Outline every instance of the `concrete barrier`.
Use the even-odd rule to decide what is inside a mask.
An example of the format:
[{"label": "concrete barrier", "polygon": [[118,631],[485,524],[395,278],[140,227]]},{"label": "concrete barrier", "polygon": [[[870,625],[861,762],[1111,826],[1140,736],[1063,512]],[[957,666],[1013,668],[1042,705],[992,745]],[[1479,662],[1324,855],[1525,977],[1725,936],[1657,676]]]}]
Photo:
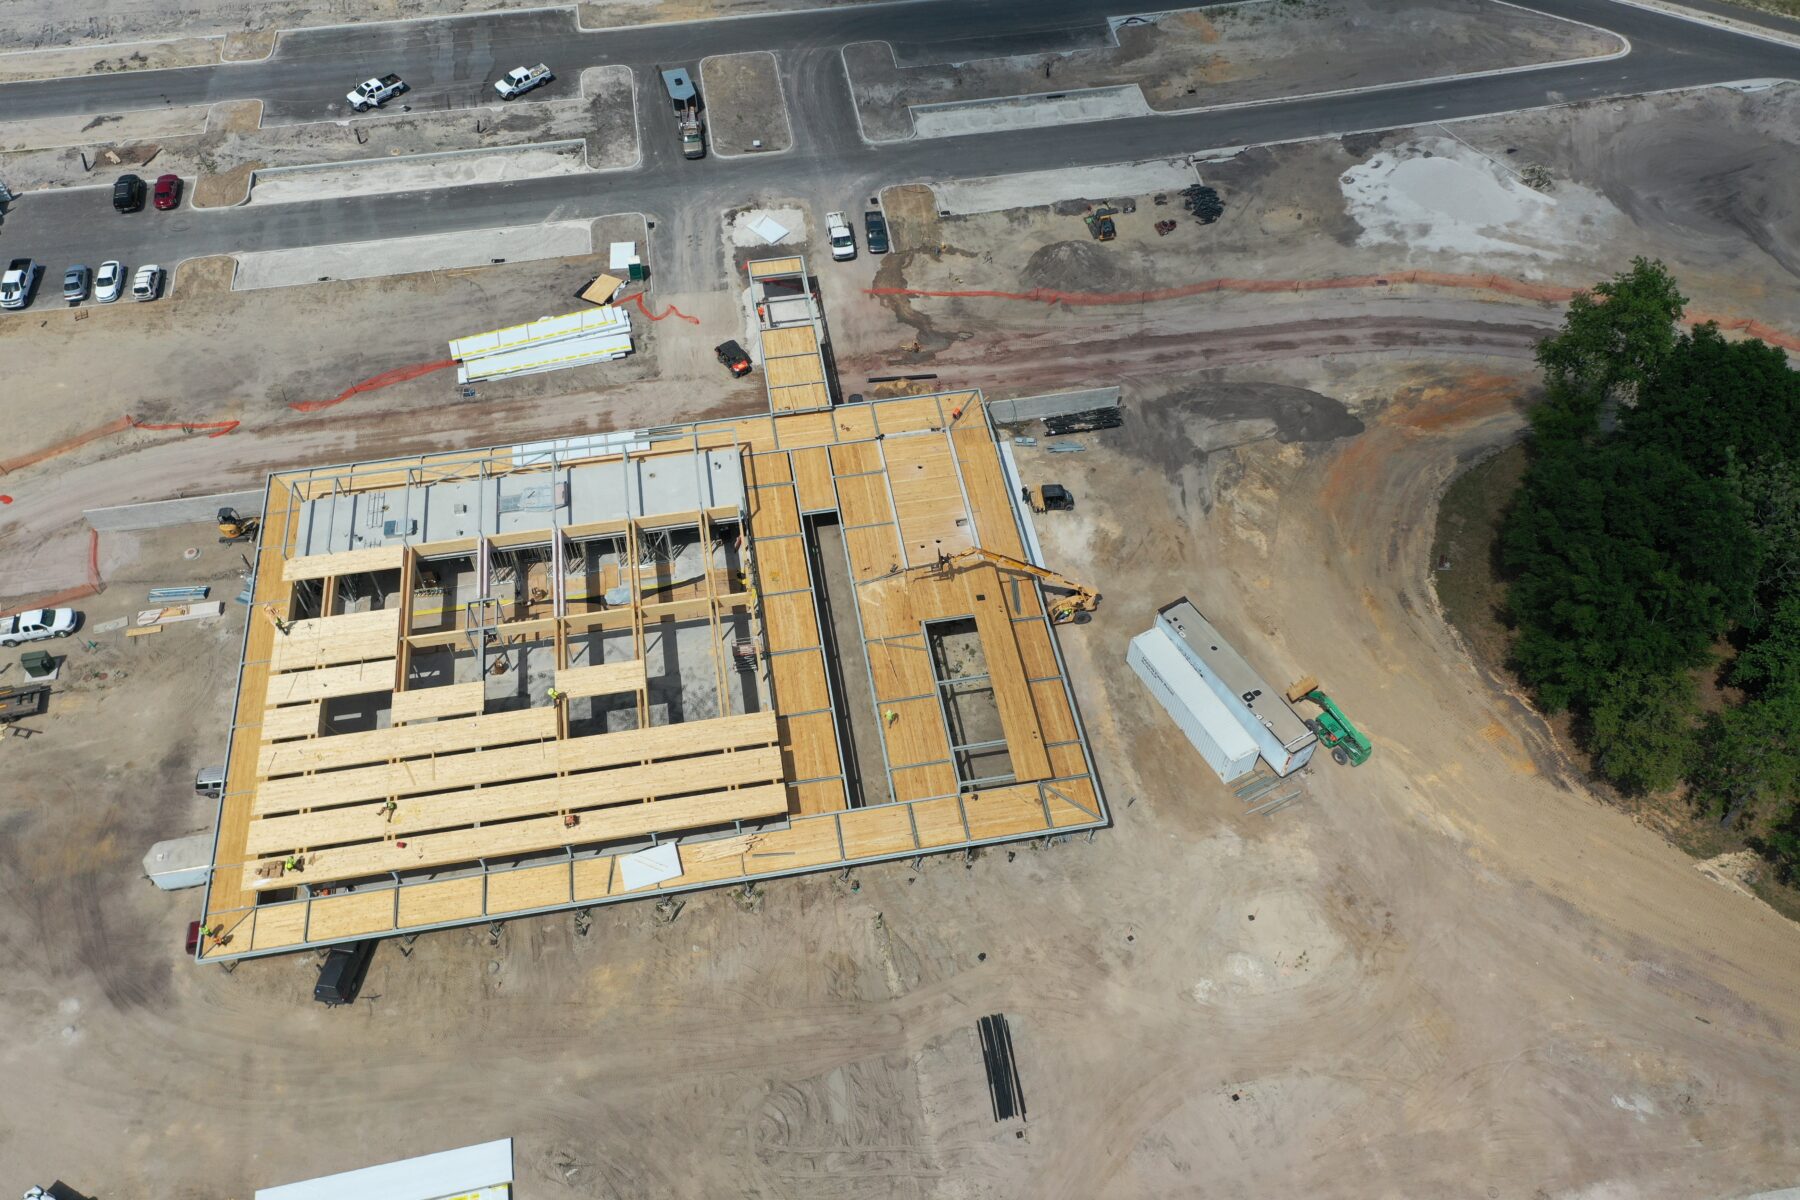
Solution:
[{"label": "concrete barrier", "polygon": [[232,507],[243,515],[260,516],[265,493],[260,490],[181,498],[86,510],[83,515],[93,529],[99,532],[119,532],[160,528],[193,523],[213,523],[220,507]]},{"label": "concrete barrier", "polygon": [[1118,407],[1121,401],[1121,389],[1117,386],[1066,392],[1009,400],[988,401],[987,406],[994,423],[1010,424],[1103,408]]}]

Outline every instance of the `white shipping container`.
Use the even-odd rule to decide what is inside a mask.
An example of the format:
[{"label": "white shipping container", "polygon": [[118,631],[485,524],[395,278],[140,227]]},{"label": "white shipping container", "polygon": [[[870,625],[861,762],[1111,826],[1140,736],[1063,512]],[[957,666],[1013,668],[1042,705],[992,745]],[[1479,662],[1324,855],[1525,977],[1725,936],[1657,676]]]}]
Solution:
[{"label": "white shipping container", "polygon": [[1201,756],[1226,784],[1251,773],[1260,754],[1256,743],[1161,628],[1153,628],[1130,641],[1126,660]]}]

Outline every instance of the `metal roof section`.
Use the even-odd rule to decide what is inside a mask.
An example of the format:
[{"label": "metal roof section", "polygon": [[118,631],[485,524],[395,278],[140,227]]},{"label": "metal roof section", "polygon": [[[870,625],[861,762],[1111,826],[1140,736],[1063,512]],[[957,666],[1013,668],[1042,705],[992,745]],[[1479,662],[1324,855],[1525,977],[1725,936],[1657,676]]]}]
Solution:
[{"label": "metal roof section", "polygon": [[462,1200],[484,1192],[488,1198],[508,1196],[513,1179],[513,1140],[506,1138],[482,1144],[402,1160],[256,1191],[254,1200],[446,1200],[453,1197]]},{"label": "metal roof section", "polygon": [[625,310],[607,305],[450,340],[450,356],[458,361],[458,380],[462,383],[515,377],[622,358],[633,351],[630,316]]},{"label": "metal roof section", "polygon": [[[745,496],[740,451],[735,446],[647,457],[625,456],[587,464],[470,479],[454,479],[358,492],[332,492],[304,503],[294,552],[297,556],[524,532],[609,520],[628,516],[639,519],[723,507],[743,508]],[[619,454],[624,447],[648,445],[631,434],[602,453]],[[556,450],[553,443],[521,448],[550,461]],[[588,447],[572,446],[578,454]]]},{"label": "metal roof section", "polygon": [[[1185,597],[1159,610],[1156,622],[1165,628],[1204,675],[1210,675],[1247,710],[1251,718],[1270,735],[1281,753],[1266,754],[1273,765],[1317,741],[1314,734],[1286,703],[1280,690],[1269,685]],[[1258,729],[1249,728],[1254,737]]]},{"label": "metal roof section", "polygon": [[696,87],[685,68],[664,69],[661,74],[667,92],[672,101],[683,104],[693,102],[696,98]]},{"label": "metal roof section", "polygon": [[828,346],[820,303],[810,287],[804,259],[798,255],[748,262],[765,385],[772,412],[799,412],[829,408],[833,402],[826,362]]}]

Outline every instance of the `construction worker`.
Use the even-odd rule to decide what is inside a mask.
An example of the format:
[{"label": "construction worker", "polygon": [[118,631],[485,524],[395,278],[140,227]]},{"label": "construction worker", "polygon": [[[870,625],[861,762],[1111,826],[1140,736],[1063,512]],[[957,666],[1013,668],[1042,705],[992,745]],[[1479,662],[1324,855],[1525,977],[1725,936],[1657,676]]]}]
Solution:
[{"label": "construction worker", "polygon": [[900,715],[896,710],[889,709],[884,711],[884,717],[888,725],[892,725],[898,720]]},{"label": "construction worker", "polygon": [[547,696],[550,703],[554,706],[562,703],[566,697],[566,693],[552,685],[547,691]]},{"label": "construction worker", "polygon": [[297,855],[291,854],[285,858],[283,865],[285,871],[298,871],[300,865],[300,861]]},{"label": "construction worker", "polygon": [[218,937],[219,927],[214,924],[203,924],[200,930],[201,937],[209,939]]},{"label": "construction worker", "polygon": [[389,798],[383,806],[386,819],[390,824],[398,807],[396,799]]}]

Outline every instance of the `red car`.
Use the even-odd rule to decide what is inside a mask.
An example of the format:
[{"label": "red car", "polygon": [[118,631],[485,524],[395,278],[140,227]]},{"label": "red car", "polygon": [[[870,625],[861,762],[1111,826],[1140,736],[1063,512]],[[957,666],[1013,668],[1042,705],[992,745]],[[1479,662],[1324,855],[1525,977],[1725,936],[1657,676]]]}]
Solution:
[{"label": "red car", "polygon": [[165,211],[177,208],[179,204],[182,190],[182,179],[173,173],[160,176],[155,183],[154,194],[154,205],[156,209]]}]

